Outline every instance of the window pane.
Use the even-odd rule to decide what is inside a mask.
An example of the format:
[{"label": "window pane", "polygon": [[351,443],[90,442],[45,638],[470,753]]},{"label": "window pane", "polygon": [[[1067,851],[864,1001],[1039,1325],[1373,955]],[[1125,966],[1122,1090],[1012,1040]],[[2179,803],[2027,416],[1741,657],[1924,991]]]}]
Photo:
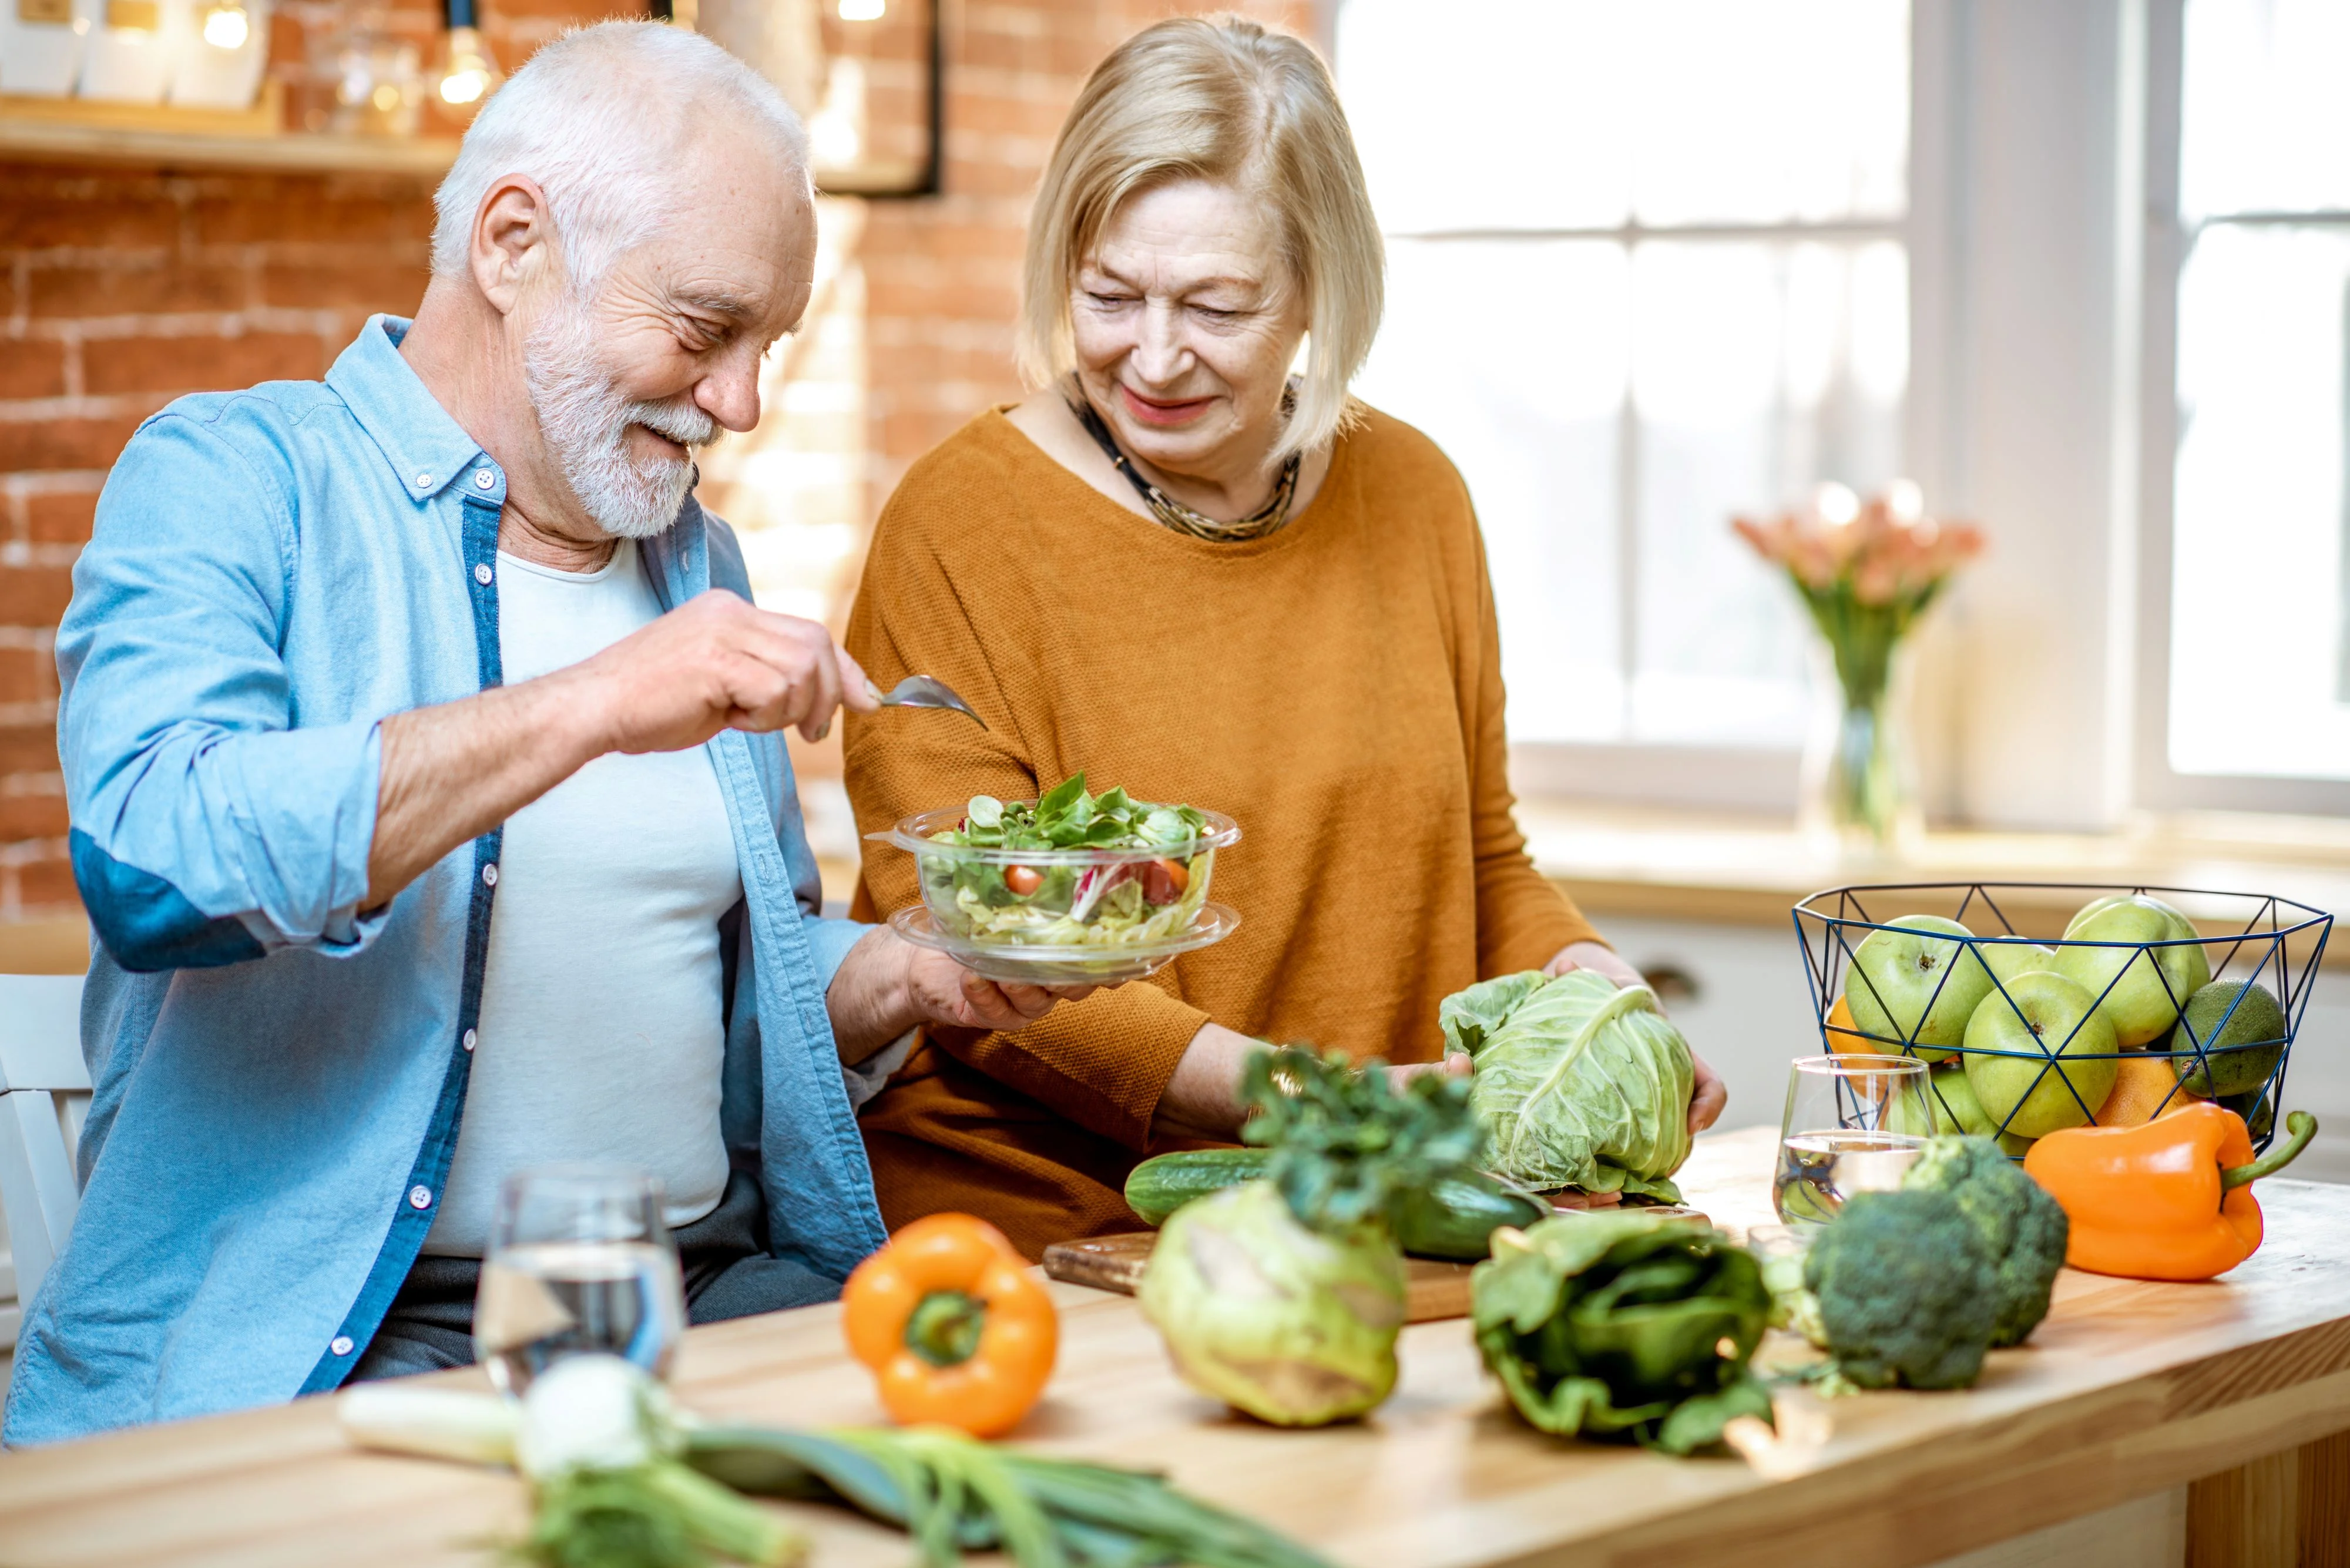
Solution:
[{"label": "window pane", "polygon": [[2350,5],[2341,0],[2189,0],[2185,24],[2181,206],[2189,218],[2225,212],[2350,210]]},{"label": "window pane", "polygon": [[1908,5],[1893,0],[1459,0],[1434,9],[1424,0],[1346,0],[1337,26],[1339,78],[1382,224],[1392,232],[1616,226],[1634,213],[1645,223],[1806,222],[1898,217],[1905,206],[1908,101]]},{"label": "window pane", "polygon": [[1643,223],[1814,222],[1898,217],[1905,208],[1909,64],[1907,5],[1898,0],[1646,0],[1613,8],[1637,18],[1634,206]]},{"label": "window pane", "polygon": [[1608,227],[1624,222],[1629,208],[1629,14],[1634,8],[1600,0],[1449,0],[1440,15],[1424,0],[1345,0],[1336,33],[1338,79],[1381,224],[1391,233],[1454,229]]},{"label": "window pane", "polygon": [[1481,518],[1501,618],[1512,734],[1517,740],[1619,740],[1622,711],[1618,653],[1616,448],[1627,361],[1628,275],[1621,247],[1597,242],[1392,241],[1386,323],[1357,389],[1367,401],[1417,426],[1436,441],[1462,472]]},{"label": "window pane", "polygon": [[1820,480],[1836,479],[1867,494],[1897,474],[1907,366],[1907,265],[1898,244],[1646,243],[1634,257],[1634,400],[1638,417],[1638,669],[1632,693],[1631,733],[1637,741],[1800,745],[1807,715],[1808,634],[1783,583],[1728,532],[1731,515],[1800,502]]},{"label": "window pane", "polygon": [[2178,383],[2182,433],[2176,480],[2169,732],[2170,765],[2184,774],[2350,779],[2350,690],[2345,690],[2344,603],[2345,292],[2350,292],[2350,232],[2337,229],[2220,228],[2205,231],[2182,273],[2179,300]]}]

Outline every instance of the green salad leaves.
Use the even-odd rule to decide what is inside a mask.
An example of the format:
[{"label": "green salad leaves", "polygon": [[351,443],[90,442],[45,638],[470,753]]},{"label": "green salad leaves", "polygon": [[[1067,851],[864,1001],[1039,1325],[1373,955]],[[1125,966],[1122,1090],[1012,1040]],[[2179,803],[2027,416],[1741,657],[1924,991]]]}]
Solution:
[{"label": "green salad leaves", "polygon": [[1749,1369],[1749,1359],[1762,1335],[1773,1303],[1755,1258],[1708,1226],[1669,1215],[1622,1212],[1560,1215],[1523,1231],[1497,1231],[1492,1258],[1472,1272],[1472,1323],[1481,1354],[1528,1423],[1553,1435],[1624,1439],[1679,1455],[1718,1442],[1730,1420],[1742,1415],[1773,1421],[1770,1393]]},{"label": "green salad leaves", "polygon": [[[1214,852],[1207,816],[1193,807],[1134,801],[1122,787],[1093,795],[1080,772],[1031,803],[1005,803],[987,795],[972,797],[960,826],[932,835],[929,842],[944,849],[984,851],[979,855],[916,852],[926,900],[946,929],[972,940],[1018,945],[1076,947],[1136,946],[1177,938],[1189,929],[1206,898]],[[1039,857],[1034,864],[1014,857],[1024,851]],[[1091,852],[1101,858],[1079,859],[1068,852]]]},{"label": "green salad leaves", "polygon": [[1131,800],[1121,786],[1097,795],[1088,793],[1082,771],[1049,791],[1035,803],[1004,803],[986,794],[971,798],[962,827],[935,836],[934,842],[980,847],[1016,849],[1159,849],[1183,852],[1206,833],[1205,817],[1191,806],[1158,805]]},{"label": "green salad leaves", "polygon": [[1439,1014],[1448,1049],[1471,1055],[1471,1106],[1493,1137],[1493,1172],[1532,1189],[1626,1192],[1677,1202],[1679,1191],[1669,1179],[1689,1154],[1688,1107],[1694,1090],[1694,1064],[1689,1048],[1645,986],[1617,987],[1601,974],[1580,969],[1553,979],[1530,971],[1480,982],[1443,1001]]}]

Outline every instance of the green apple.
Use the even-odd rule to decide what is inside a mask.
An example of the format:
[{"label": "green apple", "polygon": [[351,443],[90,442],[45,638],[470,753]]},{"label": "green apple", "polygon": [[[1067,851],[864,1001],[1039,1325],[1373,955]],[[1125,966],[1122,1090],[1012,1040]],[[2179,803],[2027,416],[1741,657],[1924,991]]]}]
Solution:
[{"label": "green apple", "polygon": [[[2274,995],[2255,981],[2224,981],[2205,985],[2188,999],[2182,1027],[2174,1036],[2171,1064],[2182,1086],[2199,1097],[2222,1099],[2255,1091],[2267,1083],[2284,1050],[2287,1020]],[[2193,1042],[2200,1042],[2203,1054],[2198,1055]]]},{"label": "green apple", "polygon": [[[2121,1046],[2133,1047],[2156,1040],[2177,1022],[2183,1002],[2210,981],[2209,962],[2192,923],[2180,911],[2157,898],[2137,895],[2099,900],[2085,908],[2068,927],[2054,964],[2054,971],[2086,989],[2111,1023]],[[2182,941],[2189,945],[2154,948],[2128,945],[2102,946],[2079,944],[2141,944]]]},{"label": "green apple", "polygon": [[1997,983],[1986,988],[1986,996],[1995,996],[2000,986],[2009,984],[2025,973],[2052,971],[2056,957],[2054,950],[2044,945],[2009,939],[1981,940],[1970,950],[1981,965],[1988,969]]},{"label": "green apple", "polygon": [[1965,1070],[1985,1119],[2004,1133],[2030,1138],[2089,1122],[2112,1090],[2117,1072],[2115,1028],[2085,988],[2059,973],[2023,973],[1977,1010],[1967,1028]]},{"label": "green apple", "polygon": [[2094,899],[2078,909],[2068,921],[2065,935],[2068,939],[2081,923],[2107,909],[2126,901],[2134,895],[2110,895]]},{"label": "green apple", "polygon": [[1922,1093],[1925,1110],[1913,1111],[1911,1096],[1902,1096],[1888,1109],[1884,1125],[1887,1131],[1923,1137],[1960,1135],[1991,1136],[1995,1126],[1985,1116],[1962,1066],[1952,1062],[1934,1068]]},{"label": "green apple", "polygon": [[1968,946],[1950,938],[1971,936],[1967,927],[1954,920],[1929,915],[1905,915],[1871,932],[1854,951],[1842,992],[1856,1025],[1866,1034],[1880,1037],[1888,1054],[1908,1044],[1911,1054],[1931,1063],[1946,1060],[1963,1039],[1970,1016],[1991,985],[1991,973],[1979,962],[1962,961]]}]

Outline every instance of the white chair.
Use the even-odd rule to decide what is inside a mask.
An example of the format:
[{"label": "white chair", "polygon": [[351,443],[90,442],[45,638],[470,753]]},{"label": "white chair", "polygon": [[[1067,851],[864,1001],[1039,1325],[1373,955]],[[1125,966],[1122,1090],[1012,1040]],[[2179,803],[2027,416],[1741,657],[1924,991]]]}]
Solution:
[{"label": "white chair", "polygon": [[24,1303],[29,1303],[70,1232],[79,1200],[75,1153],[92,1090],[80,1050],[79,1019],[82,976],[0,975],[0,1208],[4,1208],[14,1267],[16,1304],[0,1310],[0,1344],[15,1345]]}]

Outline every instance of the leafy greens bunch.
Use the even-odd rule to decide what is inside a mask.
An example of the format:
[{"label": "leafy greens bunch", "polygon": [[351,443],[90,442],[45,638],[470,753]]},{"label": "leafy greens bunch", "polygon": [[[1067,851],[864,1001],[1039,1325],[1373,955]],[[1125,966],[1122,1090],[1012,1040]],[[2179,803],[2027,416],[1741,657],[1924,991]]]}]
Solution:
[{"label": "leafy greens bunch", "polygon": [[1240,1095],[1253,1113],[1243,1130],[1243,1142],[1271,1150],[1265,1174],[1300,1223],[1327,1235],[1374,1223],[1391,1231],[1398,1208],[1408,1195],[1461,1169],[1474,1168],[1487,1152],[1488,1137],[1469,1110],[1469,1087],[1462,1080],[1434,1074],[1419,1075],[1399,1093],[1380,1064],[1358,1071],[1337,1051],[1319,1057],[1305,1049],[1254,1053],[1243,1064]]},{"label": "leafy greens bunch", "polygon": [[1679,1191],[1669,1179],[1689,1154],[1688,1107],[1694,1090],[1694,1059],[1647,986],[1618,987],[1596,972],[1580,969],[1554,978],[1532,971],[1487,980],[1444,1000],[1439,1012],[1448,1048],[1471,1056],[1471,1106],[1493,1137],[1495,1174],[1538,1190],[1574,1186],[1593,1192],[1621,1191],[1677,1203]]},{"label": "leafy greens bunch", "polygon": [[1027,850],[1068,849],[1146,849],[1185,850],[1206,832],[1205,818],[1194,807],[1133,802],[1121,786],[1095,796],[1087,791],[1082,771],[1049,791],[1035,803],[1005,803],[986,794],[971,798],[962,827],[932,836],[935,842],[968,846]]},{"label": "leafy greens bunch", "polygon": [[1619,1211],[1562,1215],[1522,1231],[1496,1231],[1492,1257],[1471,1273],[1472,1321],[1480,1351],[1523,1418],[1545,1433],[1638,1442],[1682,1455],[1719,1441],[1729,1421],[1743,1415],[1772,1422],[1771,1396],[1748,1367],[1770,1316],[1771,1300],[1755,1257],[1711,1227],[1669,1215]]},{"label": "leafy greens bunch", "polygon": [[1406,1275],[1393,1220],[1410,1193],[1475,1165],[1486,1146],[1460,1081],[1430,1074],[1396,1091],[1379,1063],[1357,1071],[1343,1056],[1288,1048],[1253,1054],[1243,1068],[1242,1096],[1257,1112],[1243,1137],[1271,1150],[1265,1176],[1183,1205],[1166,1220],[1138,1293],[1143,1310],[1163,1335],[1177,1371],[1194,1386],[1274,1425],[1316,1426],[1361,1415],[1386,1399],[1396,1380],[1395,1338],[1405,1319]]}]

